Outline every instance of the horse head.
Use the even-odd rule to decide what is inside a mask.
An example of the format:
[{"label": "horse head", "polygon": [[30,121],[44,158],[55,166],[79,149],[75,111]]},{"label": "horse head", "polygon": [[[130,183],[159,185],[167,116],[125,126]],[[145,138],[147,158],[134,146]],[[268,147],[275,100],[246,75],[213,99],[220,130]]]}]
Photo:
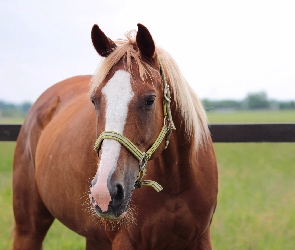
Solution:
[{"label": "horse head", "polygon": [[158,156],[164,149],[170,133],[173,128],[170,109],[170,96],[169,87],[165,79],[164,71],[157,56],[155,44],[149,30],[139,23],[137,33],[127,33],[127,40],[113,41],[105,35],[97,25],[93,26],[91,34],[93,44],[98,54],[104,58],[92,80],[90,92],[91,100],[95,107],[97,119],[97,139],[95,147],[99,158],[97,172],[91,184],[90,197],[92,205],[98,215],[103,218],[114,219],[124,216],[129,207],[132,194],[136,187],[143,185],[153,186],[159,192],[162,187],[153,181],[143,181],[142,179],[145,173],[147,161]]}]

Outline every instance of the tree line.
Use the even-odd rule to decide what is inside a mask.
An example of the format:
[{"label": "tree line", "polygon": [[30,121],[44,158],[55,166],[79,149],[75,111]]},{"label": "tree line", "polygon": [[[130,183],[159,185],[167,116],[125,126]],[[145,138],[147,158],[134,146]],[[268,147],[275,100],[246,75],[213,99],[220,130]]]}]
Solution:
[{"label": "tree line", "polygon": [[0,99],[0,117],[18,117],[22,118],[26,115],[32,104],[29,102],[24,102],[20,104],[16,104],[8,102],[2,101]]},{"label": "tree line", "polygon": [[[203,99],[202,101],[207,111],[232,110],[274,110],[295,109],[295,101],[284,101],[270,100],[265,92],[259,92],[255,93],[249,93],[244,100],[215,100]],[[28,102],[24,102],[20,104],[16,104],[5,102],[0,100],[0,117],[25,117],[32,104],[32,103]]]},{"label": "tree line", "polygon": [[206,99],[202,100],[205,107],[207,111],[230,110],[280,110],[295,109],[295,101],[283,101],[273,100],[269,99],[266,92],[258,92],[256,93],[250,93],[242,100],[217,100],[219,101]]}]

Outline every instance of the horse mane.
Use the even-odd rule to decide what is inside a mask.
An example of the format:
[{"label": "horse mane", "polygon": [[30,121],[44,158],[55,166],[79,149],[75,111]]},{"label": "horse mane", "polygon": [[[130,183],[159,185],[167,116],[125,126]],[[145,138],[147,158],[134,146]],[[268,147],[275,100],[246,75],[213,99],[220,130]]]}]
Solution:
[{"label": "horse mane", "polygon": [[209,137],[209,133],[207,117],[205,111],[201,102],[194,91],[188,83],[182,74],[178,66],[175,61],[170,54],[160,47],[156,47],[157,54],[162,63],[165,70],[166,70],[167,74],[172,90],[176,105],[180,110],[181,114],[184,119],[185,123],[185,128],[186,134],[190,136],[195,135],[197,141],[197,145],[207,142]]},{"label": "horse mane", "polygon": [[[185,132],[188,137],[195,136],[197,146],[198,146],[207,142],[210,134],[208,127],[207,117],[205,111],[201,102],[182,74],[178,66],[175,61],[168,52],[156,45],[156,53],[162,64],[166,72],[168,80],[170,84],[176,105],[179,109],[185,124]],[[103,58],[91,80],[89,92],[91,96],[96,90],[100,84],[108,74],[112,67],[118,63],[123,57],[126,57],[126,62],[125,69],[132,75],[131,59],[134,59],[138,66],[138,70],[141,78],[143,80],[148,76],[150,76],[150,72],[155,70],[151,66],[141,59],[139,51],[135,49],[136,47],[136,30],[125,33],[127,40],[116,40],[115,42],[118,46],[108,57]]]}]

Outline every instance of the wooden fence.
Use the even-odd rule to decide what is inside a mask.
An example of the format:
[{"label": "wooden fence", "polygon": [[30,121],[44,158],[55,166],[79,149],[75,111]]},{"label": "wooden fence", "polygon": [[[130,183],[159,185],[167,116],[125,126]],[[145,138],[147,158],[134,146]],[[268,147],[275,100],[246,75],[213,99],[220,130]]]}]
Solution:
[{"label": "wooden fence", "polygon": [[[212,136],[213,142],[218,143],[224,142],[222,143],[255,142],[295,142],[295,123],[265,123],[261,124],[257,124],[211,124],[209,128]],[[21,125],[17,124],[1,125],[0,123],[0,141],[16,141]]]}]

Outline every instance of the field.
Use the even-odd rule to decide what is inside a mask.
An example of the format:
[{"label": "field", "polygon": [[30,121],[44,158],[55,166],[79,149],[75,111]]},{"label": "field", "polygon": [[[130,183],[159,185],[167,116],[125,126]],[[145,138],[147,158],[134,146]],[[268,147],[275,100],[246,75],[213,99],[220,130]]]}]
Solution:
[{"label": "field", "polygon": [[[294,249],[295,241],[295,143],[237,143],[233,144],[215,143],[215,147],[219,168],[219,185],[218,206],[212,224],[211,230],[214,249],[221,250],[239,249],[243,250],[254,249]],[[11,171],[14,142],[0,142],[0,205],[1,209],[0,222],[0,250],[11,248],[11,235],[13,224],[13,216],[11,204]],[[240,123],[253,122],[295,122],[295,111],[286,111],[284,112],[248,112],[226,113],[208,113],[210,123],[227,123],[236,122]],[[67,229],[56,221],[50,230],[45,240],[44,249],[84,249],[84,239]]]}]

